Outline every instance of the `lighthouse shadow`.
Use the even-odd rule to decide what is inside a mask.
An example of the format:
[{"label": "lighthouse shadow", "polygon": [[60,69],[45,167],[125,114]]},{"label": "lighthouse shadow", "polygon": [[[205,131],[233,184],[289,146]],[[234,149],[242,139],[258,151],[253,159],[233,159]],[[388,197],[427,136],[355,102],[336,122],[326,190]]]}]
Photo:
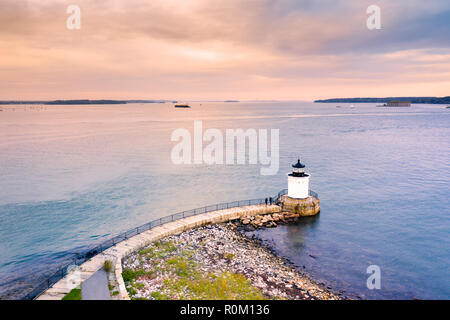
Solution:
[{"label": "lighthouse shadow", "polygon": [[302,250],[306,246],[306,242],[309,238],[308,235],[314,232],[318,227],[320,222],[320,213],[313,216],[308,216],[299,218],[296,222],[286,225],[284,225],[286,241],[288,241],[293,248]]},{"label": "lighthouse shadow", "polygon": [[280,225],[275,228],[270,228],[258,229],[254,231],[248,231],[244,234],[249,238],[256,240],[276,253],[284,257],[292,255],[294,250],[296,255],[300,254],[307,247],[308,235],[315,232],[319,225],[320,219],[320,214],[313,216],[301,217],[295,222],[284,225]]},{"label": "lighthouse shadow", "polygon": [[312,230],[316,229],[319,223],[320,215],[320,213],[313,216],[307,216],[301,217],[296,221],[285,226],[290,227],[287,229],[291,229],[293,233],[301,232],[303,231]]}]

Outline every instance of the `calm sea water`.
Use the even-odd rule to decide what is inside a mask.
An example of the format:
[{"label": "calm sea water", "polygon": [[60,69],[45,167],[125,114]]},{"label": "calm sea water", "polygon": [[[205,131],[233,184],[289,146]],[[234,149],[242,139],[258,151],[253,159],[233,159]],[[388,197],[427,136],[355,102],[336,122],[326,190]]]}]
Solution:
[{"label": "calm sea water", "polygon": [[[67,260],[71,252],[95,244],[123,231],[174,212],[220,202],[270,196],[287,187],[286,174],[299,155],[312,175],[311,188],[320,194],[322,212],[318,217],[305,219],[300,224],[261,231],[256,234],[316,279],[348,294],[368,298],[450,298],[450,164],[450,110],[441,105],[414,105],[410,108],[385,109],[371,104],[340,105],[297,102],[192,103],[192,109],[174,109],[171,104],[146,104],[103,106],[47,106],[41,107],[1,106],[0,120],[0,298],[17,298]],[[259,165],[208,165],[175,166],[170,159],[172,131],[178,128],[193,129],[193,120],[203,120],[204,128],[268,128],[280,128],[280,170],[276,176],[260,176]],[[379,265],[382,274],[381,289],[370,291],[366,287],[368,265]]]}]

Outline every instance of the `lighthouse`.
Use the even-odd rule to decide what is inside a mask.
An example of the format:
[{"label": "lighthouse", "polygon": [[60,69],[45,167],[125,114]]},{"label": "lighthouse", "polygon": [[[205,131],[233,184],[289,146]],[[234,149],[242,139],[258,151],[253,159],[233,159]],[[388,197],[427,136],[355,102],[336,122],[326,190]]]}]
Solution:
[{"label": "lighthouse", "polygon": [[305,165],[300,162],[299,158],[295,165],[294,163],[292,172],[288,174],[288,185],[287,194],[281,195],[279,201],[283,211],[291,212],[299,216],[314,216],[320,212],[320,201],[317,193],[309,190],[309,186],[310,174],[305,172]]},{"label": "lighthouse", "polygon": [[288,197],[295,199],[304,199],[308,198],[309,194],[309,181],[310,175],[304,172],[305,165],[300,162],[299,158],[296,164],[292,165],[293,169],[292,173],[288,173]]}]

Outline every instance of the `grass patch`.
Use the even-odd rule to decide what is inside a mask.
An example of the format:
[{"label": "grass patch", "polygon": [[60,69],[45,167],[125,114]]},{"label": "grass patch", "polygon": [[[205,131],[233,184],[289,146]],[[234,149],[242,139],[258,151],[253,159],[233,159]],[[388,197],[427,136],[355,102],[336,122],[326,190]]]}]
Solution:
[{"label": "grass patch", "polygon": [[112,261],[108,260],[104,261],[103,267],[104,269],[107,273],[111,272],[113,268],[113,264]]},{"label": "grass patch", "polygon": [[139,253],[140,255],[144,255],[152,257],[154,256],[154,253],[153,248],[145,248],[139,251]]},{"label": "grass patch", "polygon": [[170,298],[170,297],[158,291],[156,291],[151,293],[151,297],[156,300],[169,300]]},{"label": "grass patch", "polygon": [[137,290],[132,286],[129,286],[126,288],[128,293],[131,299],[134,295],[138,294],[137,293]]},{"label": "grass patch", "polygon": [[226,253],[225,255],[224,253],[224,258],[228,260],[229,261],[230,261],[234,258],[234,254],[230,253]]},{"label": "grass patch", "polygon": [[196,265],[197,264],[192,261],[190,261],[187,257],[181,256],[176,256],[171,258],[166,261],[169,266],[173,268],[176,274],[180,277],[189,277],[195,269]]},{"label": "grass patch", "polygon": [[141,289],[144,288],[145,284],[144,286],[144,283],[136,283],[135,286],[137,289]]},{"label": "grass patch", "polygon": [[82,300],[81,291],[81,289],[79,288],[73,288],[68,294],[61,299],[64,300]]},{"label": "grass patch", "polygon": [[[206,273],[200,270],[201,266],[192,259],[194,252],[187,250],[177,250],[176,242],[170,241],[157,241],[150,246],[140,250],[138,259],[142,264],[142,259],[148,260],[152,259],[152,271],[147,271],[144,269],[125,269],[122,274],[124,280],[127,284],[127,290],[131,299],[135,300],[139,290],[145,286],[143,282],[145,276],[151,279],[164,274],[163,286],[161,290],[156,288],[150,293],[150,298],[156,300],[184,299],[201,300],[260,300],[265,298],[261,291],[252,285],[251,283],[245,276],[229,272],[218,273]],[[226,253],[222,256],[230,261],[236,257],[231,253]]]},{"label": "grass patch", "polygon": [[260,300],[265,299],[260,290],[252,286],[249,280],[242,275],[229,272],[225,272],[218,275],[197,273],[192,278],[182,277],[175,279],[169,280],[165,283],[170,290],[174,292],[187,292],[187,295],[182,299],[203,300]]},{"label": "grass patch", "polygon": [[124,282],[131,282],[135,280],[136,278],[136,273],[135,271],[130,269],[127,269],[122,272],[122,275]]}]

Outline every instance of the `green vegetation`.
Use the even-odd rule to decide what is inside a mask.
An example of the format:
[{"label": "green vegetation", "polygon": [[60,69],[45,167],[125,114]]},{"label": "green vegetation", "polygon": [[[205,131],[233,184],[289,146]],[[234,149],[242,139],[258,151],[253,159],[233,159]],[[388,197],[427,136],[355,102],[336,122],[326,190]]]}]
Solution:
[{"label": "green vegetation", "polygon": [[151,279],[155,278],[154,277],[154,271],[145,271],[144,269],[140,269],[136,271],[135,271],[131,269],[125,269],[122,273],[122,275],[123,279],[126,284],[126,288],[131,299],[136,300],[133,296],[137,294],[138,293],[137,289],[141,289],[144,287],[144,283],[136,281],[138,280]]},{"label": "green vegetation", "polygon": [[[125,269],[122,274],[124,280],[131,299],[137,299],[135,296],[144,285],[142,281],[146,278],[152,279],[164,275],[163,286],[160,290],[156,290],[151,293],[151,298],[157,300],[182,299],[213,300],[220,300],[224,299],[229,300],[257,300],[265,298],[259,289],[252,286],[250,281],[245,276],[229,272],[217,273],[206,273],[201,270],[201,266],[192,259],[194,252],[187,250],[177,251],[176,244],[170,241],[157,241],[150,247],[140,250],[138,261],[151,261],[150,265],[153,265],[153,270],[149,271],[142,269],[133,270],[129,269]],[[230,253],[225,253],[224,257],[230,261],[235,257]]]},{"label": "green vegetation", "polygon": [[107,273],[111,272],[113,268],[113,264],[112,261],[108,260],[104,261],[103,267],[104,269]]},{"label": "green vegetation", "polygon": [[154,271],[145,271],[144,269],[140,269],[136,271],[135,271],[131,269],[125,269],[122,273],[122,275],[124,282],[133,282],[138,278],[143,277],[147,277],[151,279],[154,278]]},{"label": "green vegetation", "polygon": [[136,278],[136,272],[130,269],[127,269],[122,272],[122,275],[124,282],[131,282],[135,280]]},{"label": "green vegetation", "polygon": [[63,300],[82,300],[81,291],[81,289],[79,288],[75,288],[71,290],[66,296],[61,299]]},{"label": "green vegetation", "polygon": [[158,291],[155,291],[151,293],[151,297],[156,300],[170,300],[170,297]]},{"label": "green vegetation", "polygon": [[146,248],[139,251],[140,256],[141,255],[146,255],[152,257],[154,256],[154,253],[152,248]]},{"label": "green vegetation", "polygon": [[229,272],[225,272],[218,275],[212,273],[204,274],[200,272],[191,271],[192,277],[181,277],[169,280],[165,280],[166,289],[175,295],[179,295],[181,293],[180,299],[199,300],[260,300],[264,299],[263,294],[256,288],[252,286],[249,280],[242,275]]},{"label": "green vegetation", "polygon": [[176,256],[171,258],[166,261],[167,265],[172,268],[179,277],[187,277],[192,276],[193,273],[197,264],[186,257],[184,256]]},{"label": "green vegetation", "polygon": [[132,286],[128,286],[127,289],[129,295],[132,300],[134,298],[132,297],[138,293],[136,289]]},{"label": "green vegetation", "polygon": [[234,254],[230,253],[226,253],[225,255],[224,253],[224,258],[230,261],[233,260],[234,256]]}]

